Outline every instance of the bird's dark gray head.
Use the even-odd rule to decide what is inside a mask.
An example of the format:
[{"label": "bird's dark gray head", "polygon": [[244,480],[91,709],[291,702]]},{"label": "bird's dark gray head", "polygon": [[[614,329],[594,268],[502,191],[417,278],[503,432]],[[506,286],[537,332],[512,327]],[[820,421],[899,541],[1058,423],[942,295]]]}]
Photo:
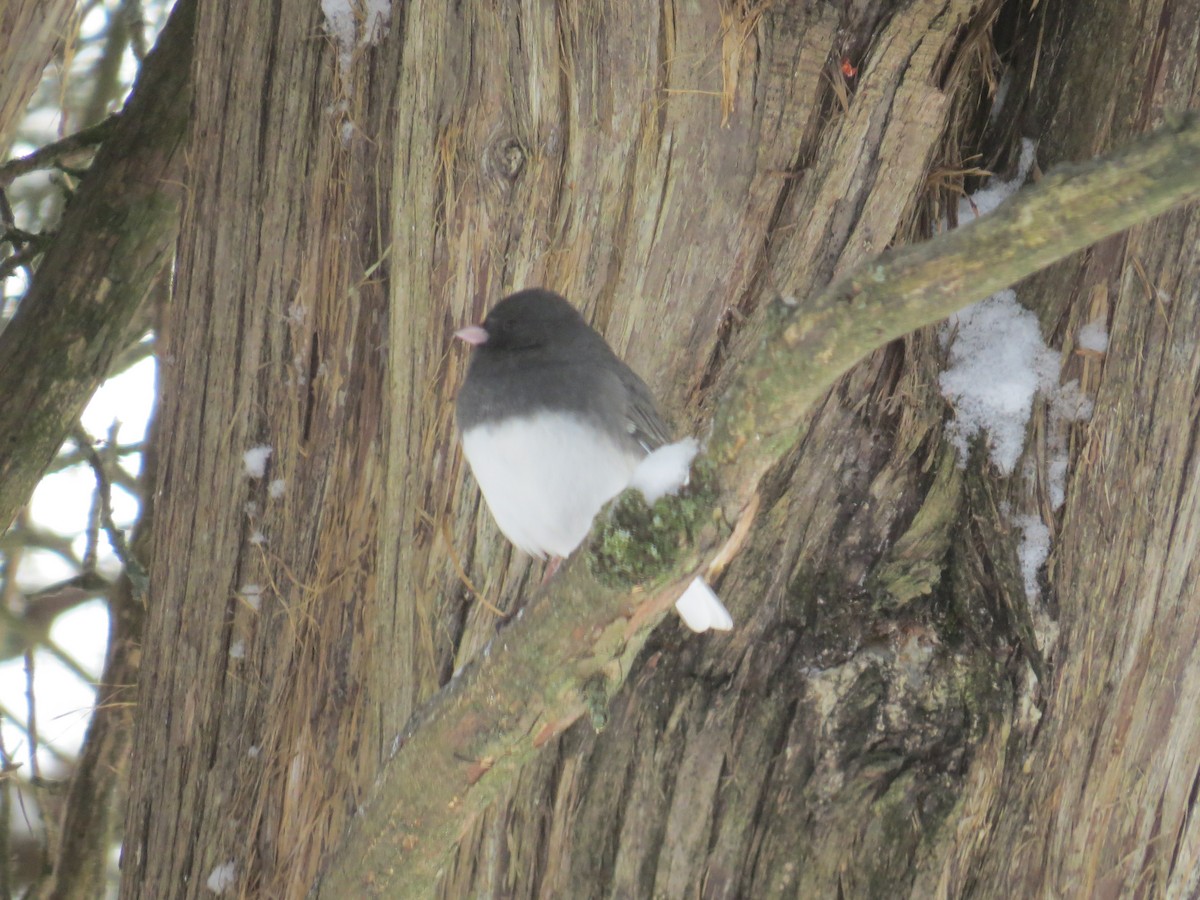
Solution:
[{"label": "bird's dark gray head", "polygon": [[542,289],[528,289],[510,295],[496,305],[489,313],[482,326],[487,335],[485,345],[488,350],[525,350],[543,347],[552,342],[561,342],[592,331],[576,309],[561,295]]}]

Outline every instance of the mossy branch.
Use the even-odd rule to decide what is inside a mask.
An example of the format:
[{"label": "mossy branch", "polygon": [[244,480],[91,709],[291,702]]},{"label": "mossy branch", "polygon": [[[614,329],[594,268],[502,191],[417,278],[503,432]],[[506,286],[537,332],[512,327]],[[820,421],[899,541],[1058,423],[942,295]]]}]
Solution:
[{"label": "mossy branch", "polygon": [[[534,596],[522,617],[500,631],[480,659],[441,691],[414,719],[354,825],[343,850],[314,892],[320,896],[432,896],[439,872],[469,820],[500,794],[530,755],[596,704],[598,677],[604,677],[609,696],[620,686],[634,657],[687,582],[717,550],[725,535],[712,515],[720,505],[728,522],[736,519],[754,495],[761,477],[795,442],[809,407],[857,360],[887,342],[940,319],[1080,249],[1200,195],[1200,119],[1191,114],[1104,161],[1060,169],[977,222],[923,244],[888,253],[837,282],[812,301],[792,307],[768,303],[756,323],[758,344],[719,406],[707,460],[725,491],[721,496],[669,498],[644,515],[645,522],[678,521],[675,559],[648,574],[654,583],[626,590],[604,575],[612,566],[611,518],[598,525],[587,552],[576,555],[557,578]],[[626,497],[618,501],[624,528],[636,539],[640,530]]]},{"label": "mossy branch", "polygon": [[776,303],[757,352],[738,373],[737,387],[719,407],[709,454],[721,467],[735,467],[745,495],[751,493],[759,478],[796,439],[795,429],[813,403],[858,360],[892,340],[940,320],[1092,244],[1200,196],[1200,117],[1189,112],[1107,159],[1060,167],[1037,184],[1019,192],[989,215],[923,243],[889,251],[837,281],[812,300],[790,308]]}]

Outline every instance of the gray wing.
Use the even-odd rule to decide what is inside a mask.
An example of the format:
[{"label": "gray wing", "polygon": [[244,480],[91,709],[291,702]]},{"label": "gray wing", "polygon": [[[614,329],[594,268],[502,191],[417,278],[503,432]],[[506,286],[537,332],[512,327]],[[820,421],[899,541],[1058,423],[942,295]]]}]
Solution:
[{"label": "gray wing", "polygon": [[628,430],[632,438],[648,453],[671,441],[670,431],[658,410],[652,393],[643,381],[631,370],[624,366],[620,374],[626,397],[625,417]]}]

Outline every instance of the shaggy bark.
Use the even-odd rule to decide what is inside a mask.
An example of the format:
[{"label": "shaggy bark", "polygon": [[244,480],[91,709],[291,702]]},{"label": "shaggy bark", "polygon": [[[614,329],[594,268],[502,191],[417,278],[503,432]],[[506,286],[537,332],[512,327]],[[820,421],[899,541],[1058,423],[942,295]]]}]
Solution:
[{"label": "shaggy bark", "polygon": [[[507,610],[532,582],[528,564],[498,538],[455,451],[450,402],[463,371],[449,334],[513,286],[542,282],[575,298],[690,429],[706,422],[770,332],[778,296],[798,299],[797,323],[822,287],[916,230],[931,168],[955,157],[988,72],[993,5],[918,0],[839,11],[829,4],[676,8],[669,4],[500,7],[407,3],[380,44],[344,53],[313,36],[322,28],[313,5],[200,10],[191,180],[167,359],[157,535],[123,874],[127,896],[201,896],[214,878],[248,896],[303,897],[330,858],[416,706],[488,643],[530,635],[527,622],[500,633],[480,596]],[[1070,539],[1091,555],[1067,556],[1067,532],[1088,515],[1114,533],[1145,536],[1147,520],[1112,514],[1165,491],[1189,514],[1190,430],[1179,428],[1195,352],[1187,301],[1157,316],[1120,269],[1152,271],[1103,243],[1088,287],[1043,303],[1047,331],[1066,337],[1065,365],[1104,406],[1091,425],[1075,425],[1067,518],[1039,493],[1049,437],[1035,428],[1026,474],[1002,479],[979,452],[961,469],[943,433],[939,341],[924,331],[870,355],[819,400],[798,436],[750,453],[772,469],[727,491],[759,498],[757,524],[719,583],[740,627],[698,639],[666,624],[622,659],[604,732],[563,720],[527,723],[538,753],[461,758],[431,749],[425,779],[468,773],[496,802],[441,832],[454,856],[429,872],[443,896],[1007,896],[1025,820],[1044,823],[1020,873],[1031,893],[1069,890],[1069,873],[1092,871],[1096,888],[1130,887],[1147,870],[1178,886],[1195,846],[1186,790],[1162,806],[1161,833],[1109,815],[1060,825],[1049,785],[1072,785],[1085,810],[1100,809],[1071,742],[1106,728],[1105,695],[1142,699],[1171,742],[1155,759],[1100,752],[1105,780],[1151,770],[1163,785],[1173,760],[1195,758],[1185,646],[1191,632],[1120,631],[1129,664],[1109,670],[1106,695],[1088,678],[1089,647],[1057,640],[1053,624],[1074,590],[1063,566],[1099,567],[1106,590],[1156,576],[1132,550],[1114,560],[1090,531]],[[1039,3],[1015,85],[1059,79],[1108,26],[1121,64],[1145,63],[1147,91],[1127,90],[1110,114],[1145,128],[1142,102],[1189,105],[1188,30],[1087,24],[1090,11]],[[415,848],[402,822],[355,830],[348,853],[373,856],[372,871],[334,871],[350,891],[427,894],[399,868]],[[1042,597],[1025,595],[1014,515],[1036,511],[1061,532]],[[1112,305],[1109,360],[1071,355],[1071,334]],[[1117,451],[1132,494],[1080,490],[1089,461]],[[1109,375],[1119,353],[1163,414],[1147,426]],[[1187,596],[1191,525],[1184,515],[1156,547],[1176,547],[1170,597]],[[1076,605],[1059,635],[1133,627],[1110,598],[1102,616]],[[1174,640],[1178,696],[1135,692],[1161,676],[1148,649]],[[1034,123],[1071,109],[1070,78],[1028,109]],[[481,714],[518,720],[527,713],[504,683]],[[241,454],[256,444],[273,448],[265,478],[245,474]],[[1126,853],[1102,879],[1083,838]],[[1166,265],[1169,243],[1161,253],[1163,296],[1180,299],[1188,282]],[[1096,145],[1050,148],[1046,160],[1089,157]],[[576,561],[560,588],[581,591],[591,578]],[[1096,141],[1087,117],[1069,124],[1080,140]],[[1145,425],[1131,449],[1104,443]],[[1171,370],[1179,389],[1153,394]],[[529,645],[530,668],[551,666]],[[716,530],[735,526],[736,502]]]},{"label": "shaggy bark", "polygon": [[[381,750],[399,730],[394,695],[378,687],[377,619],[396,604],[381,605],[377,560],[384,463],[383,427],[387,311],[382,288],[387,237],[377,229],[388,200],[382,117],[390,112],[365,77],[371,63],[395,71],[369,47],[354,69],[322,35],[318,4],[199,6],[189,187],[170,326],[163,350],[163,431],[147,634],[122,865],[122,896],[202,896],[211,876],[256,897],[295,897],[308,890],[326,847],[340,836],[357,792],[373,778]],[[249,477],[242,453],[254,447],[271,448],[266,477]]]}]

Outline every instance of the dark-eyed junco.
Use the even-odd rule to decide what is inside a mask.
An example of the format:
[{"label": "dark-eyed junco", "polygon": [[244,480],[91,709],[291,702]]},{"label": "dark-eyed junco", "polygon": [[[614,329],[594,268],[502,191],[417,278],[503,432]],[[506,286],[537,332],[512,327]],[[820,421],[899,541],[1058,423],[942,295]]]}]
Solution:
[{"label": "dark-eyed junco", "polygon": [[[619,358],[566,299],[550,291],[535,288],[521,291],[502,299],[481,323],[458,330],[455,336],[475,346],[467,375],[458,395],[456,413],[465,455],[500,530],[515,546],[536,557],[566,557],[585,539],[596,514],[608,501],[630,486],[640,489],[650,503],[686,483],[689,466],[698,446],[693,439],[669,445],[669,432],[645,383]],[[721,627],[723,621],[717,613],[706,627]]]}]

